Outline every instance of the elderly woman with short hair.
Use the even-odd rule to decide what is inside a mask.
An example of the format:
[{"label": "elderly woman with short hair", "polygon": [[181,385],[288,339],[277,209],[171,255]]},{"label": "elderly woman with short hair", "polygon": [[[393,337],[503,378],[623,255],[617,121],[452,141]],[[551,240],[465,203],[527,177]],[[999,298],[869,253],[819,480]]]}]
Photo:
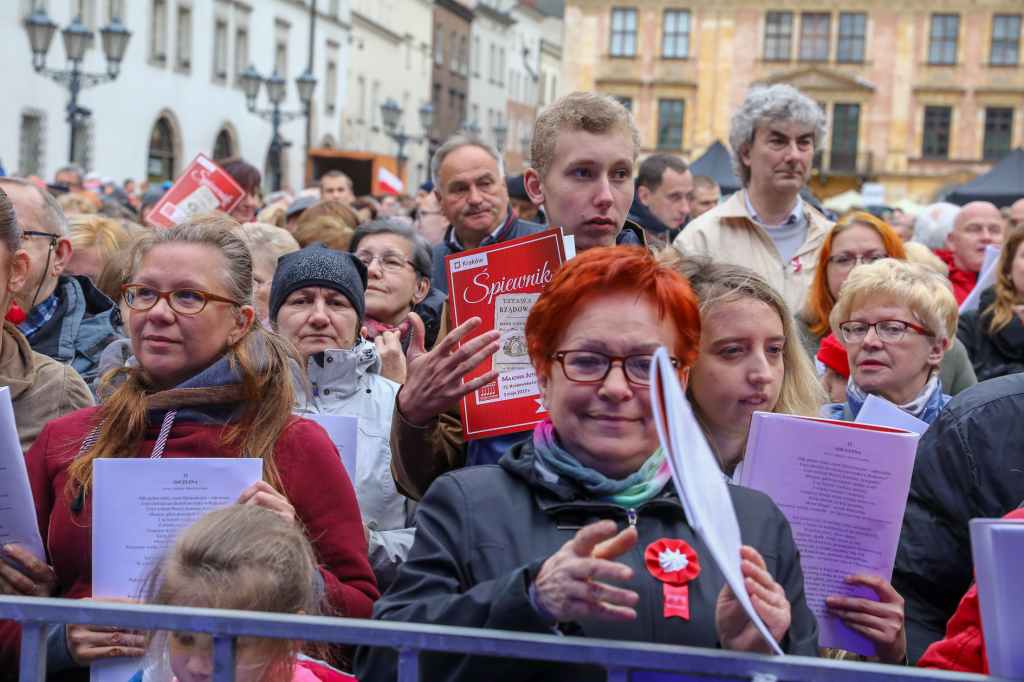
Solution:
[{"label": "elderly woman with short hair", "polygon": [[246,241],[252,254],[253,260],[254,302],[258,320],[269,329],[269,301],[272,281],[277,268],[279,258],[285,255],[299,250],[300,246],[293,236],[286,229],[262,222],[254,222],[239,224],[234,230]]},{"label": "elderly woman with short hair", "polygon": [[414,312],[423,320],[425,332],[424,345],[428,348],[432,347],[440,327],[441,311],[445,296],[443,292],[432,287],[433,259],[432,250],[426,240],[411,226],[399,220],[379,220],[362,225],[353,233],[349,249],[368,269],[368,282],[365,294],[366,306],[363,335],[376,344],[384,362],[383,375],[404,384],[406,365],[404,354],[409,345],[410,313]]},{"label": "elderly woman with short hair", "polygon": [[884,398],[909,414],[929,424],[951,397],[944,395],[938,373],[939,366],[957,330],[958,306],[946,279],[927,266],[894,259],[883,259],[872,264],[856,268],[843,283],[840,296],[830,315],[831,325],[836,337],[847,351],[851,374],[847,389],[847,404],[833,406],[833,417],[853,421],[869,394]]},{"label": "elderly woman with short hair", "polygon": [[[436,478],[418,506],[416,541],[396,580],[375,610],[376,619],[695,646],[767,653],[768,648],[737,603],[704,543],[688,524],[655,428],[649,389],[652,353],[660,346],[668,348],[684,385],[699,351],[701,324],[696,298],[683,277],[657,261],[644,248],[627,246],[591,249],[562,265],[532,308],[525,327],[527,347],[538,377],[539,400],[548,415],[528,439],[509,448],[497,466],[468,467]],[[742,567],[755,609],[785,653],[817,656],[817,624],[806,603],[798,553],[787,519],[766,495],[749,489],[728,486],[744,543]],[[604,672],[582,665],[548,663],[444,654],[424,654],[422,664],[434,680],[449,682],[487,679],[492,682],[604,679]],[[661,582],[644,558],[646,553],[685,552],[688,559],[688,614],[667,615]],[[354,668],[362,681],[395,680],[396,653],[388,647],[361,647]]]}]

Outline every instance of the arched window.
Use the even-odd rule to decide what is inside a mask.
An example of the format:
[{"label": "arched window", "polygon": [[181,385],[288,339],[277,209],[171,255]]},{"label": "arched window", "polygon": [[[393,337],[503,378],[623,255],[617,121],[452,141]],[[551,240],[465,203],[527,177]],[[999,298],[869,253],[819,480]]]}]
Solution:
[{"label": "arched window", "polygon": [[148,166],[148,180],[150,184],[157,184],[174,179],[175,157],[175,144],[171,125],[166,117],[161,117],[156,123],[153,130],[149,147]]},{"label": "arched window", "polygon": [[232,157],[237,155],[234,148],[234,143],[230,133],[227,129],[222,129],[219,133],[216,139],[213,152],[213,160],[218,161]]}]

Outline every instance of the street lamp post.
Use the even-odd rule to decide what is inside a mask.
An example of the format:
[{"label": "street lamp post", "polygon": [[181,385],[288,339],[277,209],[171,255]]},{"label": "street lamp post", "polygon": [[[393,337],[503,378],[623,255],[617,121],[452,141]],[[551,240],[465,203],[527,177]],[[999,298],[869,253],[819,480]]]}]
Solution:
[{"label": "street lamp post", "polygon": [[[282,143],[279,131],[281,125],[301,117],[309,115],[312,96],[317,81],[308,69],[295,80],[302,107],[300,111],[284,112],[279,108],[285,94],[286,82],[275,70],[266,80],[256,70],[252,64],[240,77],[247,102],[248,111],[271,123],[273,130],[270,153],[275,165],[272,169],[271,187],[272,191],[279,191],[281,186],[280,167],[281,150],[290,143]],[[271,105],[270,109],[257,109],[256,100],[261,86],[265,81],[267,96]]]},{"label": "street lamp post", "polygon": [[393,99],[389,98],[381,107],[381,111],[386,134],[397,143],[398,149],[396,157],[397,174],[401,179],[406,159],[403,153],[403,148],[406,143],[418,143],[425,139],[429,133],[434,119],[435,111],[434,107],[428,103],[423,104],[418,111],[423,134],[419,136],[407,135],[404,131],[404,125],[402,120],[403,110]]},{"label": "street lamp post", "polygon": [[23,21],[29,37],[35,71],[53,80],[67,89],[69,93],[68,114],[67,120],[71,127],[69,161],[74,161],[76,130],[83,128],[91,114],[90,110],[78,105],[77,98],[81,90],[114,80],[118,77],[120,66],[131,34],[116,16],[100,30],[103,48],[108,64],[107,73],[86,73],[80,70],[81,63],[94,33],[82,24],[81,17],[77,16],[62,32],[67,59],[71,64],[71,69],[46,69],[46,56],[58,25],[48,17],[43,6],[39,8]]},{"label": "street lamp post", "polygon": [[532,137],[528,135],[524,134],[520,140],[520,149],[523,159],[524,165],[529,166],[531,162],[531,157],[532,153],[531,149],[532,145]]},{"label": "street lamp post", "polygon": [[495,144],[500,155],[503,151],[507,129],[499,117],[497,122],[492,131],[495,138]]}]

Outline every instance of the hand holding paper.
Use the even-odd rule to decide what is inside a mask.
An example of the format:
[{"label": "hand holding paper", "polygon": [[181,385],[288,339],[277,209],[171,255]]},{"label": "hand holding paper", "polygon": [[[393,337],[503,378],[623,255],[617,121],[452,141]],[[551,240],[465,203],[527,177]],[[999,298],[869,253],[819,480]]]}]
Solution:
[{"label": "hand holding paper", "polygon": [[14,544],[8,544],[3,547],[4,560],[0,562],[0,593],[22,596],[52,597],[58,592],[60,585],[53,568],[24,549]]},{"label": "hand holding paper", "polygon": [[[745,580],[745,586],[755,609],[776,641],[782,640],[791,623],[791,609],[783,589],[769,574],[763,558],[755,548],[744,545],[741,549],[741,567]],[[742,606],[727,583],[720,593],[716,607],[716,627],[723,650],[772,653],[771,649],[764,640],[761,633],[752,621],[747,618]]]},{"label": "hand holding paper", "polygon": [[[780,598],[786,602],[784,619],[781,610],[781,603],[769,594],[778,586],[764,568],[763,558],[743,555],[739,526],[729,493],[718,465],[684,395],[682,386],[665,348],[659,348],[654,355],[651,371],[651,403],[659,436],[670,466],[673,481],[680,496],[689,524],[704,542],[724,577],[738,610],[723,589],[716,611],[716,626],[733,647],[752,646],[750,624],[774,653],[784,655],[778,643],[789,627],[789,605],[783,593]],[[751,594],[757,594],[772,629],[767,626],[751,599]],[[748,590],[748,575],[754,582]],[[752,570],[746,562],[760,570]]]}]

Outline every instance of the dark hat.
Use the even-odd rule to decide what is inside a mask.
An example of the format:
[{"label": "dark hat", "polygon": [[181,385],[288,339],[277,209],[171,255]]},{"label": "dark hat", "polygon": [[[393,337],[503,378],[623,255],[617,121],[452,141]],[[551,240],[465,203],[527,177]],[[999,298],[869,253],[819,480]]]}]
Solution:
[{"label": "dark hat", "polygon": [[434,184],[432,180],[428,180],[420,186],[419,189],[424,191],[428,193],[432,192],[434,188]]},{"label": "dark hat", "polygon": [[167,190],[161,186],[157,186],[155,187],[151,187],[143,193],[140,205],[144,207],[155,205],[162,197]]},{"label": "dark hat", "polygon": [[290,219],[297,214],[302,212],[320,202],[320,200],[312,197],[300,197],[292,202],[288,207],[285,218]]},{"label": "dark hat", "polygon": [[525,174],[506,178],[506,184],[508,192],[510,198],[528,200],[530,199],[525,188]]},{"label": "dark hat", "polygon": [[360,327],[364,321],[365,307],[364,293],[367,283],[367,267],[352,254],[331,249],[321,242],[314,242],[305,248],[280,257],[273,279],[269,302],[271,322],[276,320],[279,309],[290,294],[305,287],[318,286],[331,288],[345,295],[357,313]]}]

